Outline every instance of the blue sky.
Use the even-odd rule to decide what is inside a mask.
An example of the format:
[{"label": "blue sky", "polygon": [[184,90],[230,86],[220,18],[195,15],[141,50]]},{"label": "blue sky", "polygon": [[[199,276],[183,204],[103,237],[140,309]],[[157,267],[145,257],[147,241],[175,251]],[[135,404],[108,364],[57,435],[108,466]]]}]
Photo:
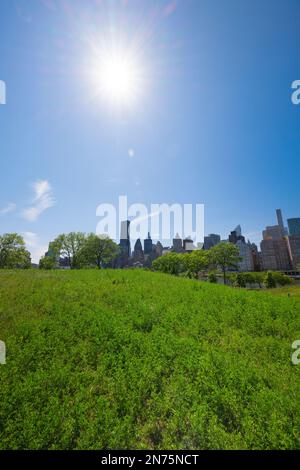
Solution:
[{"label": "blue sky", "polygon": [[[265,1],[229,0],[225,2],[207,0],[0,0],[0,79],[6,82],[7,104],[0,107],[0,232],[16,231],[24,234],[35,259],[58,233],[74,230],[95,231],[97,223],[96,208],[100,203],[116,203],[119,195],[126,194],[130,203],[203,203],[205,207],[205,233],[220,233],[224,238],[238,223],[256,242],[264,226],[275,223],[275,208],[282,207],[285,218],[300,216],[300,107],[291,103],[291,83],[300,78],[299,44],[300,40],[300,2],[295,0]],[[98,93],[89,70],[99,44],[109,44],[112,38],[120,40],[125,51],[135,46],[143,76],[137,99],[123,107],[111,105]]]}]

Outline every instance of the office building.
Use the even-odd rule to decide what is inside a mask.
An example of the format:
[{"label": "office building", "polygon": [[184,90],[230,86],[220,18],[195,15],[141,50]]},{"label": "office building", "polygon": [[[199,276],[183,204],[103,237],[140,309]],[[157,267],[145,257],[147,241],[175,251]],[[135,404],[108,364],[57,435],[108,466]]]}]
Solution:
[{"label": "office building", "polygon": [[152,253],[153,247],[152,240],[149,232],[148,234],[148,238],[144,240],[144,254],[146,255],[150,255]]},{"label": "office building", "polygon": [[261,243],[262,262],[264,270],[270,270],[287,271],[292,269],[292,263],[289,250],[288,242],[286,238],[279,239],[264,239]]},{"label": "office building", "polygon": [[208,250],[219,244],[221,242],[221,238],[220,235],[216,234],[209,234],[209,235],[204,237],[204,243],[203,248],[204,250]]},{"label": "office building", "polygon": [[229,238],[229,242],[235,244],[239,241],[242,241],[244,244],[245,242],[245,238],[242,234],[241,226],[239,225],[230,233]]},{"label": "office building", "polygon": [[131,253],[130,240],[130,221],[126,220],[128,221],[123,221],[121,222],[120,235],[120,244],[121,252],[129,257]]},{"label": "office building", "polygon": [[297,270],[297,268],[300,264],[300,235],[291,235],[287,237],[288,247],[289,252],[291,260],[292,268],[293,270]]},{"label": "office building", "polygon": [[183,250],[183,243],[181,238],[178,233],[176,236],[173,240],[173,244],[172,251],[176,252],[177,253],[181,253]]},{"label": "office building", "polygon": [[300,217],[298,218],[293,218],[287,219],[289,231],[290,236],[291,235],[300,236]]},{"label": "office building", "polygon": [[241,239],[240,239],[236,242],[235,246],[238,247],[239,251],[239,256],[241,257],[241,261],[239,262],[237,267],[239,272],[247,272],[252,271],[254,270],[254,266],[251,247],[252,246],[247,243],[246,243]]}]

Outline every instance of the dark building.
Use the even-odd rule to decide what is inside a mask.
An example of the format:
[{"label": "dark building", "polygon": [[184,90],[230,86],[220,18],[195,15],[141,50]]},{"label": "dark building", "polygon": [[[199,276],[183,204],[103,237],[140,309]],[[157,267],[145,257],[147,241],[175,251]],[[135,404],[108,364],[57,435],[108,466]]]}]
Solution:
[{"label": "dark building", "polygon": [[176,236],[173,240],[173,242],[172,251],[176,253],[181,253],[183,250],[183,242],[179,235],[180,234],[176,234]]},{"label": "dark building", "polygon": [[235,244],[239,241],[245,243],[245,238],[241,233],[241,227],[239,224],[235,229],[235,230],[230,233],[229,238],[229,242]]},{"label": "dark building", "polygon": [[163,246],[159,240],[155,246],[155,254],[156,258],[162,256],[163,254]]},{"label": "dark building", "polygon": [[137,239],[135,244],[132,259],[133,257],[133,263],[139,263],[143,264],[144,262],[144,253],[142,248],[142,244],[140,239]]},{"label": "dark building", "polygon": [[121,223],[120,240],[120,244],[121,252],[129,257],[130,257],[131,252],[130,241],[130,221],[126,220],[128,221],[122,221]]},{"label": "dark building", "polygon": [[144,240],[144,254],[146,255],[150,255],[152,253],[153,247],[152,240],[149,232],[148,234],[148,238]]},{"label": "dark building", "polygon": [[300,264],[300,235],[291,235],[287,237],[287,239],[289,252],[292,263],[292,269],[297,270],[297,269]]},{"label": "dark building", "polygon": [[300,236],[300,218],[289,218],[291,219],[287,219],[289,231],[289,234],[292,235]]},{"label": "dark building", "polygon": [[281,209],[276,209],[276,213],[277,219],[278,224],[282,230],[283,234],[285,231],[285,230],[284,226],[282,213]]},{"label": "dark building", "polygon": [[219,244],[221,242],[221,238],[220,235],[216,234],[209,234],[209,235],[204,237],[204,243],[203,248],[204,250],[208,250]]},{"label": "dark building", "polygon": [[250,247],[252,256],[253,264],[253,268],[255,272],[261,271],[261,257],[256,244],[248,242]]}]

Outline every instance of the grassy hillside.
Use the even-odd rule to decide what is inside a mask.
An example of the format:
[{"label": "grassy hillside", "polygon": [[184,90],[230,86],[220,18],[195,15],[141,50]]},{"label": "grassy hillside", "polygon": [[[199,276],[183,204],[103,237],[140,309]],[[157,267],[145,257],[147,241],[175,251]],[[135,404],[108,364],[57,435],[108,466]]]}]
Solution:
[{"label": "grassy hillside", "polygon": [[257,292],[249,292],[144,271],[10,272],[0,271],[0,338],[7,343],[7,365],[0,365],[0,449],[12,449],[173,448],[225,449],[238,448],[300,448],[300,366],[291,366],[292,342],[300,337],[300,299]]}]

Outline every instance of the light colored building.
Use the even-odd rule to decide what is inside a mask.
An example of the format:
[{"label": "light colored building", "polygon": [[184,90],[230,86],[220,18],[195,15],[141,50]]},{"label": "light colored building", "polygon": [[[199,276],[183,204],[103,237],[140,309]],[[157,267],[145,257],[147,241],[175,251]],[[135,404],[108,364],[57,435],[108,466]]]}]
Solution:
[{"label": "light colored building", "polygon": [[266,240],[270,239],[275,240],[279,240],[283,238],[284,236],[284,232],[280,226],[278,225],[274,225],[276,226],[268,226],[263,232],[263,239]]},{"label": "light colored building", "polygon": [[254,269],[253,257],[252,254],[251,245],[250,245],[242,240],[238,240],[235,245],[239,248],[239,254],[242,259],[238,264],[238,271],[242,272],[246,272],[253,271]]}]

